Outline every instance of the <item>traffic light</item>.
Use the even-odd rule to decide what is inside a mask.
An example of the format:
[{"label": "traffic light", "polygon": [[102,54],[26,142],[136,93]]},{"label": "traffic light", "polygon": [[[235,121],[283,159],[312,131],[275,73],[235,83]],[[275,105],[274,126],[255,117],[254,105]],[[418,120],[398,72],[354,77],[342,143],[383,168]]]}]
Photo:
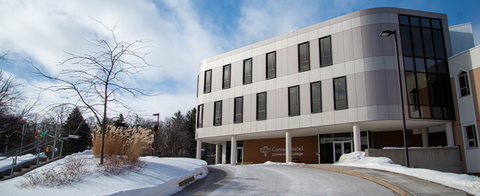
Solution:
[{"label": "traffic light", "polygon": [[48,152],[49,150],[49,146],[47,146],[45,152]]},{"label": "traffic light", "polygon": [[35,137],[38,137],[39,133],[38,129],[36,129],[35,132]]}]

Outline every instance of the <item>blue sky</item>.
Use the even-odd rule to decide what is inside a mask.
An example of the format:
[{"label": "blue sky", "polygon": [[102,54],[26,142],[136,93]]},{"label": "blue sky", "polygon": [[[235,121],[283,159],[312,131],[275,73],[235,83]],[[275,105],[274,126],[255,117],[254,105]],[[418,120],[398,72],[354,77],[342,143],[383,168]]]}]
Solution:
[{"label": "blue sky", "polygon": [[[179,0],[130,0],[105,0],[101,1],[91,0],[56,1],[52,0],[0,0],[0,27],[0,50],[11,53],[10,58],[15,59],[25,58],[30,59],[38,66],[52,74],[58,73],[62,68],[57,63],[68,58],[64,51],[82,55],[90,49],[84,39],[93,40],[95,33],[101,37],[108,37],[108,32],[92,18],[100,21],[110,27],[117,24],[116,34],[118,38],[126,40],[145,39],[151,40],[148,50],[151,54],[145,59],[155,66],[132,79],[135,85],[158,95],[149,97],[136,101],[127,97],[123,99],[141,116],[155,119],[151,114],[160,112],[162,120],[165,116],[171,116],[177,110],[184,112],[196,106],[196,86],[199,63],[204,59],[247,45],[283,34],[352,12],[373,7],[396,7],[448,14],[449,26],[471,22],[477,46],[480,41],[480,18],[478,14],[480,7],[480,0],[426,0],[404,1],[372,0],[299,0],[295,1],[279,0],[246,0],[242,1],[212,0],[185,1]],[[44,93],[39,94],[35,87],[48,85],[39,78],[32,77],[30,66],[20,61],[0,64],[5,73],[14,75],[17,81],[24,85],[25,96],[33,100],[40,96],[41,103],[36,109],[40,112],[49,104],[63,101],[60,94]]]}]

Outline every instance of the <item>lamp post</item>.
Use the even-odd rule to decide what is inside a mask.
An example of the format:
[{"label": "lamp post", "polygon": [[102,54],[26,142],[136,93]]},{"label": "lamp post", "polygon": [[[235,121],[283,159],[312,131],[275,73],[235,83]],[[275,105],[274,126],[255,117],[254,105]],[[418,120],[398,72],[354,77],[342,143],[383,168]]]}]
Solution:
[{"label": "lamp post", "polygon": [[159,119],[160,113],[156,113],[154,114],[153,115],[153,116],[157,116],[157,125],[154,129],[154,138],[153,145],[152,156],[156,156],[157,155],[156,148],[156,141],[157,131],[159,128]]},{"label": "lamp post", "polygon": [[396,29],[392,30],[385,30],[380,33],[380,37],[389,37],[390,35],[394,35],[395,37],[395,53],[396,53],[398,69],[399,79],[400,94],[401,100],[402,115],[403,127],[403,132],[405,151],[405,158],[406,156],[405,163],[408,168],[409,166],[408,145],[407,139],[405,114],[404,101],[402,83],[402,75],[401,73],[398,49],[398,42],[397,38],[398,34],[396,33]]}]

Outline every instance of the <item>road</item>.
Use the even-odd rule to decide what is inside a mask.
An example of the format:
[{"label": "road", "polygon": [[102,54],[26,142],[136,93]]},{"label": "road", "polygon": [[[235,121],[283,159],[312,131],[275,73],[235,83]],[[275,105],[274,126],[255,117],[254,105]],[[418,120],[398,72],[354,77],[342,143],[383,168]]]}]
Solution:
[{"label": "road", "polygon": [[192,184],[180,192],[176,194],[177,196],[190,195],[336,195],[380,195],[384,196],[397,194],[387,188],[370,181],[358,177],[312,168],[302,167],[291,165],[217,165],[209,167],[209,175],[203,179]]}]

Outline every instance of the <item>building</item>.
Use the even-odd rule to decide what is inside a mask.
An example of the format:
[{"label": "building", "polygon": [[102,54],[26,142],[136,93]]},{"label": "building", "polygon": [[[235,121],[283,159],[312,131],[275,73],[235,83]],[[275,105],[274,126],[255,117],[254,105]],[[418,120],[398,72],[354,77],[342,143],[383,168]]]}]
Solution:
[{"label": "building", "polygon": [[449,58],[450,72],[455,103],[457,120],[454,124],[455,140],[455,144],[460,146],[462,157],[464,172],[469,173],[480,173],[480,150],[478,147],[478,137],[479,133],[477,128],[480,121],[480,101],[479,97],[480,87],[480,45],[471,49],[464,51]]},{"label": "building", "polygon": [[203,60],[200,64],[198,77],[197,146],[204,142],[217,144],[217,163],[261,163],[265,161],[319,163],[335,163],[342,154],[371,148],[404,147],[400,86],[394,37],[378,37],[383,30],[397,30],[399,59],[402,69],[402,86],[405,104],[408,147],[455,146],[459,142],[454,133],[453,124],[456,118],[447,58],[453,55],[447,17],[443,14],[395,8],[374,8],[355,12],[345,15]]}]

